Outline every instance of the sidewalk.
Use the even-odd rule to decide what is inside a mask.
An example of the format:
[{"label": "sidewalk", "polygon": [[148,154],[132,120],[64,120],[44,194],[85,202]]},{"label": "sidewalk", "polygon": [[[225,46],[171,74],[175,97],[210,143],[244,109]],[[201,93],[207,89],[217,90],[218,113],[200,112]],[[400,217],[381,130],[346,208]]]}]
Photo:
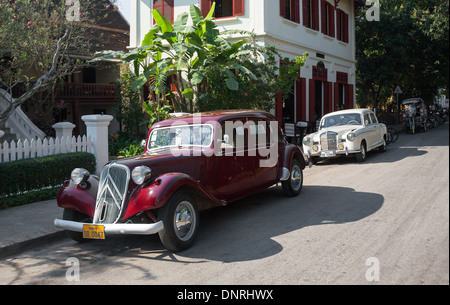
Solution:
[{"label": "sidewalk", "polygon": [[34,247],[65,238],[64,232],[54,227],[53,222],[55,218],[62,218],[63,209],[58,206],[55,200],[44,201],[16,207],[0,210],[0,259],[31,249]]}]

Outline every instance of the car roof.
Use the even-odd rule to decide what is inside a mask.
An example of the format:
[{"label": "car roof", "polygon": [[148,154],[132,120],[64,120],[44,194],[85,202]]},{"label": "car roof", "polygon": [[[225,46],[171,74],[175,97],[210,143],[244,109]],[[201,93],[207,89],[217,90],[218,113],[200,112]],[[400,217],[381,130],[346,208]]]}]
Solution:
[{"label": "car roof", "polygon": [[409,99],[403,100],[402,103],[403,105],[413,103],[419,103],[424,102],[423,99],[419,98],[411,98]]},{"label": "car roof", "polygon": [[346,110],[341,110],[326,114],[325,116],[329,116],[342,114],[355,113],[360,113],[360,114],[364,112],[373,112],[369,109],[344,109]]},{"label": "car roof", "polygon": [[220,110],[218,111],[214,111],[198,113],[186,115],[180,117],[176,117],[163,121],[156,123],[152,126],[152,129],[157,128],[171,126],[175,123],[180,125],[180,122],[184,122],[186,124],[201,124],[209,122],[222,122],[235,119],[242,118],[258,118],[272,121],[276,121],[276,118],[271,114],[264,111],[254,110]]}]

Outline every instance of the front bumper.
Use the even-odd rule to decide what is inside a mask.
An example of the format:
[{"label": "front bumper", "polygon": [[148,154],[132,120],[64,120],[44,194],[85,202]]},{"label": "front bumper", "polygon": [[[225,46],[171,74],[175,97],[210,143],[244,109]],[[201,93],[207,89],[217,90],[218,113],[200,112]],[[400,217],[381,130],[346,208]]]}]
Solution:
[{"label": "front bumper", "polygon": [[[343,150],[338,150],[334,151],[335,155],[335,156],[339,156],[344,155],[349,156],[350,154],[354,154],[362,152],[361,151],[360,149],[352,150],[347,149]],[[308,150],[306,154],[309,160],[311,157],[315,157],[328,158],[325,156],[321,156],[321,151],[313,152],[312,152]]]},{"label": "front bumper", "polygon": [[[164,226],[162,221],[151,224],[102,224],[104,227],[105,234],[118,235],[150,235],[155,234],[163,230]],[[83,223],[77,222],[58,219],[55,219],[54,222],[55,227],[60,229],[77,232],[83,232],[83,225],[92,225],[92,223]]]}]

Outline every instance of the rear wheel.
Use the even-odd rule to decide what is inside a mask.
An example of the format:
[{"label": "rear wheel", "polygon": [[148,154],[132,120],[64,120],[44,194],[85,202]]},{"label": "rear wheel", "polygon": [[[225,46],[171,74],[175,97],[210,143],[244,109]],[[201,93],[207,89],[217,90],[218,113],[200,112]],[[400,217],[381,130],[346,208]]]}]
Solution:
[{"label": "rear wheel", "polygon": [[282,188],[285,194],[290,197],[294,197],[298,195],[301,191],[303,183],[303,177],[302,168],[299,161],[297,159],[293,159],[291,163],[290,175],[288,180],[284,181],[282,181]]},{"label": "rear wheel", "polygon": [[183,191],[179,191],[173,195],[169,201],[159,210],[158,220],[162,220],[165,228],[159,234],[161,241],[166,248],[171,251],[176,252],[184,250],[192,246],[197,236],[199,223],[199,213],[197,205],[194,199],[187,193]]}]

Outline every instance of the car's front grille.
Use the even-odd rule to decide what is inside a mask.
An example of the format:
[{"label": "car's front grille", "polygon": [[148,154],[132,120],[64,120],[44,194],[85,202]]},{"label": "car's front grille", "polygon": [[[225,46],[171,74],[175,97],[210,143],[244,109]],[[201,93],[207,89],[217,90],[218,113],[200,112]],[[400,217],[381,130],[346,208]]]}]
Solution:
[{"label": "car's front grille", "polygon": [[322,150],[336,150],[337,148],[337,135],[339,135],[335,132],[325,132],[320,135],[320,142]]},{"label": "car's front grille", "polygon": [[130,175],[128,167],[114,163],[109,165],[106,165],[101,174],[99,185],[99,190],[97,196],[96,205],[93,223],[96,224],[112,224],[118,221],[119,217],[120,217],[127,192]]}]

